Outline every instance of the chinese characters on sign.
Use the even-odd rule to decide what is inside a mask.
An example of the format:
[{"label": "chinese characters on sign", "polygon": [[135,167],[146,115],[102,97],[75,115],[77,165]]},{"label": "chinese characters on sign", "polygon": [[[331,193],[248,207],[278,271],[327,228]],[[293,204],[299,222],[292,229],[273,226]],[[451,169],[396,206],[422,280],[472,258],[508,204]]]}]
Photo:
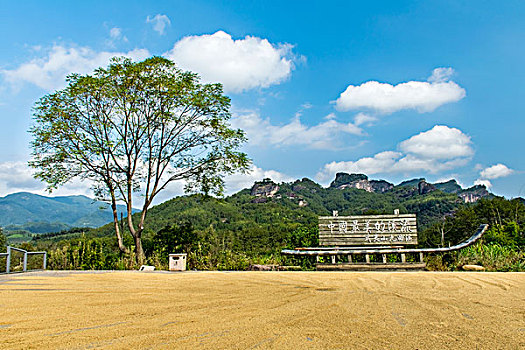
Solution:
[{"label": "chinese characters on sign", "polygon": [[409,220],[405,219],[399,220],[378,220],[373,223],[369,220],[362,221],[352,220],[350,222],[344,221],[338,221],[336,222],[330,221],[327,225],[331,233],[337,232],[342,233],[362,233],[366,234],[365,241],[370,243],[381,242],[408,242],[412,241],[411,233],[414,233],[410,225]]},{"label": "chinese characters on sign", "polygon": [[411,236],[407,234],[405,235],[401,234],[395,235],[385,235],[379,236],[378,234],[370,235],[372,234],[367,234],[366,238],[365,236],[365,241],[370,243],[375,242],[408,242],[412,241],[412,237]]}]

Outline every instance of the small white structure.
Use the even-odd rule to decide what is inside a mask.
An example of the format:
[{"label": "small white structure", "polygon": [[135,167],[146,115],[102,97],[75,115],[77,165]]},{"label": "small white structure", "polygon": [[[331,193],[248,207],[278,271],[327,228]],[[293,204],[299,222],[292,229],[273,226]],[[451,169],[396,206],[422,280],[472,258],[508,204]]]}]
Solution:
[{"label": "small white structure", "polygon": [[176,253],[172,254],[169,254],[169,270],[172,271],[185,271],[186,269],[187,254],[183,253]]},{"label": "small white structure", "polygon": [[155,269],[155,267],[154,266],[142,265],[139,270],[140,271],[154,271]]}]

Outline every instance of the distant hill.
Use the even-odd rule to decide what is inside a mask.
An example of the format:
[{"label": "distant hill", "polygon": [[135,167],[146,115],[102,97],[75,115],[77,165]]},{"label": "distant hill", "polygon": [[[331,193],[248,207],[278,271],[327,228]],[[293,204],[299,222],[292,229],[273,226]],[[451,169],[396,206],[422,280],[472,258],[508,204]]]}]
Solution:
[{"label": "distant hill", "polygon": [[[113,221],[111,209],[109,205],[81,195],[73,196],[64,196],[50,197],[24,192],[10,194],[4,197],[0,197],[0,225],[6,231],[25,231],[38,234],[42,233],[59,231],[74,227],[98,227]],[[125,206],[119,206],[119,212],[125,212]]]}]

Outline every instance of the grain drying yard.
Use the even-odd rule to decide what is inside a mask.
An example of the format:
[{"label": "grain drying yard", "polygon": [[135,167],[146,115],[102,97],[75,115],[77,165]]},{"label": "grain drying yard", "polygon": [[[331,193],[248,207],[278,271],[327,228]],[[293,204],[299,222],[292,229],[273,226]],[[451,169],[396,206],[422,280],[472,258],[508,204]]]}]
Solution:
[{"label": "grain drying yard", "polygon": [[199,348],[208,349],[525,349],[525,273],[361,272],[190,272],[178,273],[156,272],[150,273],[130,272],[70,272],[47,271],[0,276],[0,349],[187,349]]}]

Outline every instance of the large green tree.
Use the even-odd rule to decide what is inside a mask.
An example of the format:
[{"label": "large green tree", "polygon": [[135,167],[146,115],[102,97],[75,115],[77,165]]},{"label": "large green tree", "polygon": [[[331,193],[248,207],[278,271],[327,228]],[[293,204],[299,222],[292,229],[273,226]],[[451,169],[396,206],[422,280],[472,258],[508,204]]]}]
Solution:
[{"label": "large green tree", "polygon": [[[114,58],[108,68],[99,68],[91,75],[69,75],[65,89],[44,96],[34,106],[34,123],[30,130],[33,136],[32,146],[33,152],[29,165],[36,169],[35,177],[46,182],[50,191],[75,178],[91,180],[96,197],[112,204],[115,232],[120,251],[127,251],[119,226],[116,202],[123,201],[127,207],[127,225],[133,238],[138,261],[144,258],[141,239],[148,210],[154,199],[171,182],[184,179],[187,191],[201,191],[206,193],[221,194],[224,186],[223,175],[246,170],[250,160],[238,149],[246,139],[242,130],[232,129],[228,122],[230,118],[230,99],[224,95],[221,84],[201,84],[196,73],[180,71],[171,60],[160,57],[153,57],[137,63],[125,58]],[[136,223],[131,214],[136,205],[143,209]],[[140,197],[138,205],[133,201]]]}]

